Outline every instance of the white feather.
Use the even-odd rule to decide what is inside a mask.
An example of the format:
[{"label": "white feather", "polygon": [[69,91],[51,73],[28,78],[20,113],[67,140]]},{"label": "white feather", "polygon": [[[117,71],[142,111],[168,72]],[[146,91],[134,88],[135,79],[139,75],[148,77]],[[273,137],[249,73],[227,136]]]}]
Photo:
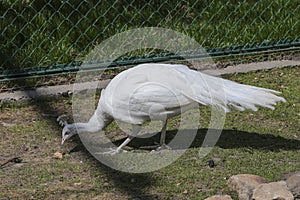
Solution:
[{"label": "white feather", "polygon": [[257,112],[258,106],[274,109],[274,105],[279,101],[285,102],[284,98],[274,95],[280,93],[272,90],[238,83],[209,75],[189,69],[186,65],[162,64],[157,64],[151,63],[149,64],[142,64],[122,72],[112,79],[104,91],[103,89],[101,95],[96,112],[88,123],[78,123],[79,129],[81,131],[93,132],[104,128],[114,119],[135,125],[139,125],[149,120],[160,120],[165,121],[170,117],[178,115],[187,110],[194,108],[199,104],[221,107],[228,113],[232,107],[241,111],[246,109],[250,109]]},{"label": "white feather", "polygon": [[[121,73],[114,78],[107,87],[102,95],[103,107],[99,108],[110,115],[114,118],[128,123],[139,124],[149,120],[150,115],[159,116],[160,113],[148,113],[150,107],[154,104],[162,105],[165,109],[166,114],[171,113],[175,115],[182,113],[178,107],[182,108],[186,107],[193,108],[196,102],[205,105],[222,107],[226,112],[230,111],[230,106],[242,111],[246,109],[250,109],[256,111],[258,106],[274,109],[274,105],[279,101],[286,101],[281,97],[276,96],[279,92],[273,90],[252,86],[241,84],[220,78],[207,75],[197,71],[191,70],[186,65],[156,64],[142,64]],[[159,109],[157,112],[161,112]]]}]

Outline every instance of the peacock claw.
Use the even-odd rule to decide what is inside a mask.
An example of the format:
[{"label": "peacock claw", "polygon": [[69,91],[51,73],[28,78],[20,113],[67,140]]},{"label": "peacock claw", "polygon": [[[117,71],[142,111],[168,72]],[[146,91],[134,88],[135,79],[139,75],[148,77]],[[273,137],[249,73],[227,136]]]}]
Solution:
[{"label": "peacock claw", "polygon": [[64,126],[68,124],[66,120],[62,118],[66,117],[66,115],[64,114],[59,116],[58,115],[57,120],[58,124],[63,127]]},{"label": "peacock claw", "polygon": [[169,146],[165,144],[154,144],[156,145],[144,146],[139,147],[140,149],[147,150],[161,151],[162,150],[171,150],[173,149]]},{"label": "peacock claw", "polygon": [[172,150],[173,149],[169,146],[165,144],[164,144],[160,145],[160,146],[156,148],[156,151],[168,150]]}]

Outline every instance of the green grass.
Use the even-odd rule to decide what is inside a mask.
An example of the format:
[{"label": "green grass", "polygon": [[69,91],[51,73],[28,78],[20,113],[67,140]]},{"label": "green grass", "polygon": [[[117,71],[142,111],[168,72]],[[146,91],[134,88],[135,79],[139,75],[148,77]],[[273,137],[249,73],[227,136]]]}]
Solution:
[{"label": "green grass", "polygon": [[96,45],[117,33],[134,28],[152,26],[170,28],[183,33],[193,38],[205,47],[218,47],[234,45],[243,45],[249,43],[260,43],[264,41],[275,41],[299,38],[300,27],[299,20],[300,16],[298,0],[278,0],[240,1],[231,0],[226,2],[217,0],[211,1],[190,0],[177,2],[160,0],[127,2],[123,1],[100,1],[96,0],[88,1],[75,0],[71,1],[55,1],[47,2],[41,1],[5,0],[0,2],[1,7],[0,12],[0,30],[0,69],[11,69],[51,65],[57,63],[66,63],[83,57]]},{"label": "green grass", "polygon": [[[242,112],[234,111],[226,115],[226,122],[220,139],[211,152],[204,159],[199,159],[198,153],[210,119],[210,109],[202,107],[201,121],[203,126],[199,130],[194,142],[184,155],[170,165],[160,170],[142,174],[131,174],[113,170],[105,166],[92,157],[85,149],[77,136],[64,145],[60,146],[61,134],[61,128],[57,125],[55,120],[56,116],[66,112],[71,117],[71,98],[63,97],[46,99],[22,103],[2,104],[0,116],[0,153],[0,164],[11,157],[20,156],[24,161],[19,164],[11,163],[0,169],[0,198],[21,199],[67,199],[71,198],[82,199],[132,199],[136,198],[145,199],[203,199],[211,195],[220,194],[228,194],[237,199],[236,194],[227,187],[227,179],[234,174],[247,173],[256,174],[264,177],[269,181],[279,181],[284,173],[300,170],[300,129],[299,125],[300,103],[300,82],[299,78],[300,72],[299,67],[294,67],[241,74],[227,75],[225,78],[243,83],[274,89],[282,92],[282,96],[286,98],[287,103],[279,103],[275,110],[261,109],[257,112],[246,111]],[[117,133],[116,141],[125,137],[114,122],[106,131],[107,134]],[[140,138],[132,141],[130,151],[146,151],[135,148],[145,143]],[[173,119],[168,126],[169,140],[178,123],[178,119]],[[52,157],[56,150],[65,153],[64,158],[60,160]],[[217,165],[213,168],[207,167],[210,159],[214,160]],[[12,126],[4,126],[3,122]]]}]

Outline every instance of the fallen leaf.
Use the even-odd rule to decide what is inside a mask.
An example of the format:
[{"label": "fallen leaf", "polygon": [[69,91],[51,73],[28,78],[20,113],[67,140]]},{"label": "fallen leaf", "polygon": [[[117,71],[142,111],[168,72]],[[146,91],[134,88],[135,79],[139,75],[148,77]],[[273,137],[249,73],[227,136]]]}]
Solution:
[{"label": "fallen leaf", "polygon": [[53,158],[60,159],[64,158],[63,157],[63,154],[60,152],[58,151],[53,154]]}]

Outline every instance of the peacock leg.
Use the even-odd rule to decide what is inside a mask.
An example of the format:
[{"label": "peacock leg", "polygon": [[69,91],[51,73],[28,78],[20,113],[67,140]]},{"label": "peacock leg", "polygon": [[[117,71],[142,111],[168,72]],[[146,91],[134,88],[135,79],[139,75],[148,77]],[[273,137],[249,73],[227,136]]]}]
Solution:
[{"label": "peacock leg", "polygon": [[160,144],[161,145],[157,147],[156,150],[159,150],[170,149],[172,148],[168,146],[165,141],[166,136],[166,132],[167,120],[164,122],[162,123],[164,123],[161,131]]},{"label": "peacock leg", "polygon": [[145,146],[140,147],[141,149],[152,150],[159,150],[170,149],[172,148],[165,144],[166,133],[167,119],[166,121],[162,121],[163,125],[161,132],[160,138],[160,142],[159,143],[155,142],[155,145]]},{"label": "peacock leg", "polygon": [[123,147],[124,147],[137,135],[141,128],[141,126],[139,125],[133,125],[132,130],[132,134],[128,136],[124,142],[118,147],[115,149],[109,150],[111,151],[103,152],[98,152],[94,154],[114,155],[120,153],[123,151]]}]

